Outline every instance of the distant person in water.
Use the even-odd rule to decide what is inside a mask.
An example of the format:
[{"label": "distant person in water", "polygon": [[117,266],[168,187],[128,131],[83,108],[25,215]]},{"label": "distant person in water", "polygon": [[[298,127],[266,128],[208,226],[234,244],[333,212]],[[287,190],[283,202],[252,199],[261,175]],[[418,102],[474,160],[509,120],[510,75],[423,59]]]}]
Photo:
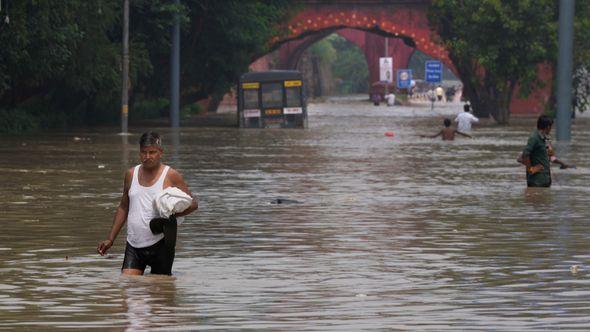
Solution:
[{"label": "distant person in water", "polygon": [[442,101],[443,100],[444,90],[441,85],[438,85],[438,86],[435,90],[438,101]]},{"label": "distant person in water", "polygon": [[547,145],[548,136],[552,128],[553,120],[547,116],[543,115],[538,118],[537,125],[537,130],[534,130],[530,135],[528,139],[527,144],[522,153],[522,162],[526,167],[526,171],[527,187],[551,187],[550,157]]},{"label": "distant person in water", "polygon": [[[545,138],[545,144],[547,151],[548,156],[551,163],[556,164],[560,166],[560,169],[566,169],[571,168],[575,169],[577,167],[573,164],[568,164],[558,159],[555,153],[555,151],[551,143],[551,139],[549,135],[548,134]],[[522,153],[518,156],[517,160],[519,163],[524,164],[523,153]]]},{"label": "distant person in water", "polygon": [[387,105],[388,106],[390,107],[395,105],[395,98],[396,98],[395,94],[391,93],[390,93],[386,95],[385,94],[385,98]]},{"label": "distant person in water", "polygon": [[456,124],[457,122],[457,130],[458,130],[464,133],[469,133],[471,130],[472,123],[478,123],[479,119],[470,113],[470,106],[469,104],[465,104],[463,108],[464,108],[464,112],[460,112],[455,119]]},{"label": "distant person in water", "polygon": [[440,135],[441,137],[442,135],[442,140],[454,140],[455,136],[455,134],[458,134],[467,137],[472,138],[472,136],[468,135],[450,127],[451,125],[451,120],[447,118],[445,118],[443,122],[444,126],[437,134],[431,136],[425,135],[420,135],[420,137],[431,138],[435,138]]},{"label": "distant person in water", "polygon": [[374,93],[373,95],[372,93],[371,99],[373,102],[374,106],[379,106],[381,101],[381,97],[378,93]]}]

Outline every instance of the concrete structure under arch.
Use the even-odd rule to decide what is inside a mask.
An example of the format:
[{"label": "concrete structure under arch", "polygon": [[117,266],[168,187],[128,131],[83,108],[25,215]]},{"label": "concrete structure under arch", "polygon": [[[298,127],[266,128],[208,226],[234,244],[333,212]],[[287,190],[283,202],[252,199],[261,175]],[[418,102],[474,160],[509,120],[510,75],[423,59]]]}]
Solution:
[{"label": "concrete structure under arch", "polygon": [[[296,69],[303,53],[309,47],[332,33],[336,33],[354,44],[360,48],[364,54],[368,66],[369,74],[369,85],[379,80],[378,59],[385,54],[385,37],[371,32],[355,29],[346,28],[337,30],[329,29],[323,31],[300,39],[287,42],[282,45],[279,49],[279,65],[281,69]],[[409,61],[416,49],[407,45],[401,38],[389,38],[387,55],[393,57],[393,68],[395,73],[397,69],[404,69],[408,67]]]}]

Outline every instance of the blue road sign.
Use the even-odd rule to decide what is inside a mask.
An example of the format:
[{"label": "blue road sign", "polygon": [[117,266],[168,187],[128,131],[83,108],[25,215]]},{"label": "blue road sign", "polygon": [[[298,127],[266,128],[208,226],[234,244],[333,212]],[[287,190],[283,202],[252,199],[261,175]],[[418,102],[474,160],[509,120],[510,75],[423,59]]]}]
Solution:
[{"label": "blue road sign", "polygon": [[429,83],[438,83],[442,82],[442,71],[443,67],[441,61],[437,60],[429,60],[425,62],[425,81]]},{"label": "blue road sign", "polygon": [[398,70],[397,71],[397,88],[403,89],[407,89],[411,86],[412,74],[412,70],[408,69],[400,69]]}]

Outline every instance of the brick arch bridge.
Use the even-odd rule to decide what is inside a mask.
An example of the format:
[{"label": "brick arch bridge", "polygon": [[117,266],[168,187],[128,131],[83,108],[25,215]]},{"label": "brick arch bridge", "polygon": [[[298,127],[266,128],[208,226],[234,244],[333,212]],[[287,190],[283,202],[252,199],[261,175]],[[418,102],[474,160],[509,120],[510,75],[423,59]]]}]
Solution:
[{"label": "brick arch bridge", "polygon": [[317,41],[334,32],[342,36],[356,45],[364,52],[369,68],[369,76],[372,82],[377,81],[379,76],[378,67],[378,59],[385,54],[384,37],[390,38],[387,54],[394,58],[394,69],[406,68],[413,53],[418,50],[436,59],[440,59],[448,68],[455,69],[445,49],[433,42],[432,38],[437,36],[430,29],[426,15],[430,1],[420,0],[391,0],[339,1],[301,0],[302,10],[293,17],[288,24],[288,35],[281,40],[276,38],[275,42],[281,44],[280,51],[280,66],[285,69],[294,69],[304,50]]},{"label": "brick arch bridge", "polygon": [[[390,37],[388,55],[394,57],[394,70],[407,67],[412,54],[417,50],[443,62],[447,67],[456,73],[445,48],[434,42],[439,36],[429,28],[427,13],[431,0],[341,0],[337,1],[323,0],[296,0],[301,7],[298,12],[286,25],[288,32],[283,38],[276,37],[271,41],[275,49],[279,47],[280,69],[294,69],[305,49],[333,32],[338,33],[361,48],[365,54],[369,70],[369,78],[371,82],[378,81],[378,58],[385,54],[383,38]],[[550,95],[550,86],[532,93],[527,99],[513,98],[510,108],[512,113],[541,113]],[[540,70],[540,75],[548,76],[548,71]]]}]

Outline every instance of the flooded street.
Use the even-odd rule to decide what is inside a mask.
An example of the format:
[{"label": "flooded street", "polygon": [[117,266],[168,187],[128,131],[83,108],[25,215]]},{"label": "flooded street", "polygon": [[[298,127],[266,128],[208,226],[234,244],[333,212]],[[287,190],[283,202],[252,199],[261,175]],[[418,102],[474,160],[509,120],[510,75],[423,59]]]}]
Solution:
[{"label": "flooded street", "polygon": [[[571,145],[556,145],[560,159],[578,165],[574,170],[553,168],[553,188],[526,190],[524,168],[515,161],[535,125],[535,119],[514,119],[510,127],[499,127],[489,120],[474,128],[474,139],[459,137],[452,143],[418,136],[439,132],[444,117],[453,117],[462,110],[461,104],[407,107],[375,107],[367,101],[335,99],[309,106],[309,128],[304,130],[248,130],[233,128],[183,128],[176,134],[163,127],[164,162],[181,171],[193,192],[199,196],[199,209],[180,226],[173,277],[120,277],[125,241],[124,229],[105,258],[96,253],[96,245],[107,236],[122,190],[124,170],[138,163],[138,139],[144,128],[133,128],[129,138],[116,135],[117,128],[23,136],[2,136],[0,147],[0,200],[3,206],[0,218],[0,329],[47,330],[98,328],[109,330],[297,330],[351,331],[368,330],[417,330],[440,331],[475,330],[587,330],[590,325],[590,167],[590,117],[575,120]],[[302,204],[269,204],[277,198],[297,200]]]}]

